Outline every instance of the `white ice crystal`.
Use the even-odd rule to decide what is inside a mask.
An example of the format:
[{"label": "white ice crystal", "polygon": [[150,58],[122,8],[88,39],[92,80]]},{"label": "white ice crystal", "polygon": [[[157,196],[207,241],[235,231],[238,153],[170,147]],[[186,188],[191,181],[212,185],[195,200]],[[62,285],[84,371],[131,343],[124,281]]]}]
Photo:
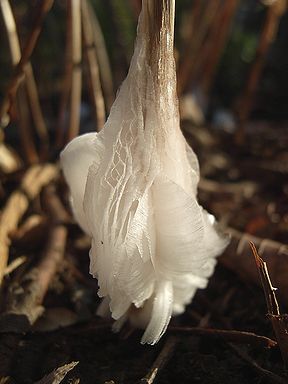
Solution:
[{"label": "white ice crystal", "polygon": [[61,154],[63,171],[70,188],[74,214],[80,225],[92,238],[90,257],[90,271],[98,280],[100,297],[105,297],[102,309],[108,305],[118,328],[128,319],[133,325],[145,328],[142,343],[155,344],[166,330],[172,314],[181,314],[199,288],[204,288],[214,269],[216,257],[224,248],[227,242],[214,229],[214,217],[206,212],[198,203],[196,197],[199,174],[197,157],[186,142],[180,130],[173,49],[174,0],[143,0],[135,49],[128,74],[120,89],[105,126],[100,133],[90,133],[79,137],[70,142]]}]

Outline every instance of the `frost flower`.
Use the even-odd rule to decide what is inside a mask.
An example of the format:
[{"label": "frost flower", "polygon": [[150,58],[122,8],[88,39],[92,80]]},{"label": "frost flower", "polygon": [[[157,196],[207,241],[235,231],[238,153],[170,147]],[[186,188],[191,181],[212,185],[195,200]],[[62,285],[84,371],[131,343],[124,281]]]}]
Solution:
[{"label": "frost flower", "polygon": [[208,279],[212,273],[216,262],[215,258],[224,248],[227,241],[218,235],[214,227],[214,217],[206,212],[197,202],[196,193],[199,174],[197,158],[186,142],[180,130],[173,49],[174,0],[143,0],[135,49],[128,74],[120,89],[106,124],[100,133],[91,133],[78,137],[68,144],[61,155],[63,171],[70,188],[74,214],[81,227],[92,237],[90,271],[98,280],[100,297],[105,297],[103,307],[109,308],[118,328],[128,319],[133,325],[146,329],[141,342],[155,344],[165,331],[172,315],[182,313],[197,289],[206,287]]}]

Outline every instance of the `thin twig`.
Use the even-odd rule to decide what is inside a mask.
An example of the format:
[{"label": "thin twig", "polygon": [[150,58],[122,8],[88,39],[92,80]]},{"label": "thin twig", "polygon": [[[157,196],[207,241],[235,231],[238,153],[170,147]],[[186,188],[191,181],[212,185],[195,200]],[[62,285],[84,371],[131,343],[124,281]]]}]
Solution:
[{"label": "thin twig", "polygon": [[[31,63],[28,61],[24,67],[25,81],[28,96],[32,114],[36,130],[42,144],[42,151],[47,152],[48,148],[48,142],[49,140],[47,128],[44,120],[40,104],[35,80]],[[12,63],[15,67],[19,62],[21,58],[21,52],[18,34],[16,24],[10,4],[8,0],[1,0],[0,5],[2,12],[4,23],[7,33],[11,55]]]},{"label": "thin twig", "polygon": [[103,91],[105,101],[105,105],[107,109],[107,112],[109,112],[115,98],[113,84],[112,73],[109,59],[103,34],[96,14],[93,8],[89,2],[88,4],[88,8],[92,23],[93,23],[94,40],[97,53],[97,58],[99,66],[101,83]]},{"label": "thin twig", "polygon": [[281,353],[285,366],[288,367],[288,315],[281,315],[278,303],[275,292],[276,289],[272,286],[268,270],[267,265],[259,255],[255,246],[251,241],[250,246],[253,253],[259,274],[265,296],[269,317],[271,321]]},{"label": "thin twig", "polygon": [[183,57],[179,64],[177,88],[178,94],[181,95],[185,91],[187,87],[191,85],[191,80],[195,78],[195,73],[198,72],[200,58],[202,49],[206,36],[211,28],[215,23],[215,18],[219,12],[220,2],[219,0],[215,0],[206,4],[203,10],[203,1],[199,1],[195,2],[191,10],[193,19],[194,17],[197,21],[197,28],[191,28],[189,38],[187,38],[187,43],[184,49]]},{"label": "thin twig", "polygon": [[72,32],[71,34],[72,38],[72,65],[73,65],[72,69],[71,92],[70,98],[69,125],[68,132],[67,141],[69,141],[78,135],[80,126],[80,114],[81,102],[82,80],[82,48],[81,40],[82,42],[81,25],[81,0],[71,0]]},{"label": "thin twig", "polygon": [[64,76],[63,85],[63,89],[60,100],[59,105],[59,112],[56,131],[56,136],[55,143],[57,150],[62,149],[64,142],[65,133],[66,127],[66,118],[67,108],[69,101],[69,96],[71,88],[72,72],[73,67],[71,59],[72,53],[72,6],[71,1],[67,1],[66,10],[66,34],[65,57]]},{"label": "thin twig", "polygon": [[83,35],[88,62],[89,67],[89,71],[91,82],[91,88],[93,99],[97,120],[97,130],[99,131],[104,125],[106,117],[105,112],[105,107],[101,85],[100,83],[99,70],[97,59],[97,53],[95,47],[94,35],[93,30],[93,26],[91,20],[91,15],[87,4],[87,0],[82,0],[81,5],[82,17]]},{"label": "thin twig", "polygon": [[0,219],[0,284],[1,284],[8,260],[10,240],[9,233],[16,229],[20,220],[27,209],[31,200],[34,199],[43,187],[56,177],[58,170],[56,166],[48,164],[43,165],[35,165],[28,169],[23,178],[20,188],[11,194],[2,212]]},{"label": "thin twig", "polygon": [[287,379],[281,377],[270,371],[265,369],[258,365],[256,361],[255,361],[246,354],[243,350],[236,346],[228,343],[229,347],[244,361],[250,365],[253,369],[263,377],[269,379],[269,382],[275,384],[287,384]]},{"label": "thin twig", "polygon": [[43,0],[39,3],[36,14],[34,19],[33,26],[26,42],[23,49],[21,58],[15,69],[14,75],[9,83],[5,96],[2,103],[0,107],[0,126],[6,126],[9,121],[7,118],[7,114],[15,98],[16,92],[20,84],[23,79],[24,69],[31,56],[39,37],[44,19],[47,13],[53,5],[54,0]]},{"label": "thin twig", "polygon": [[56,193],[53,185],[46,187],[43,193],[44,197],[44,205],[50,217],[51,222],[47,240],[46,248],[43,253],[41,258],[33,269],[27,272],[21,280],[16,282],[9,287],[9,292],[4,313],[0,316],[0,328],[1,332],[11,332],[20,333],[28,331],[43,312],[44,309],[42,303],[48,289],[51,281],[62,262],[66,245],[67,229],[64,223],[68,216],[59,199]]},{"label": "thin twig", "polygon": [[224,253],[220,256],[219,261],[227,267],[231,269],[241,276],[244,280],[252,282],[258,285],[260,284],[258,273],[255,267],[254,261],[251,257],[250,242],[253,242],[258,249],[259,254],[267,264],[271,278],[276,286],[279,288],[279,295],[284,301],[288,301],[288,281],[287,277],[288,273],[288,246],[282,243],[253,236],[247,233],[243,233],[228,227],[227,232],[231,238],[230,242]]},{"label": "thin twig", "polygon": [[170,336],[165,343],[164,346],[146,376],[141,379],[140,383],[151,384],[153,383],[156,377],[161,371],[166,366],[173,354],[178,341],[176,337]]},{"label": "thin twig", "polygon": [[20,256],[11,262],[6,268],[4,272],[4,275],[7,275],[11,273],[20,266],[24,263],[26,262],[27,258],[26,256]]},{"label": "thin twig", "polygon": [[34,383],[35,384],[57,384],[61,383],[63,379],[64,379],[68,372],[69,372],[76,367],[75,366],[80,362],[79,361],[73,362],[72,362],[56,369],[52,372],[40,380]]},{"label": "thin twig", "polygon": [[244,133],[244,123],[249,117],[251,109],[252,109],[257,89],[259,83],[267,55],[269,49],[275,38],[281,18],[287,8],[286,0],[276,0],[269,5],[267,11],[266,16],[259,40],[258,46],[255,54],[255,58],[250,70],[245,88],[240,98],[237,102],[237,107],[236,107],[240,124],[237,134],[237,139],[242,140]]},{"label": "thin twig", "polygon": [[174,327],[170,326],[168,329],[170,332],[180,334],[198,336],[206,336],[210,337],[221,338],[225,340],[225,341],[229,341],[241,344],[250,344],[257,345],[269,348],[274,347],[278,344],[273,340],[267,337],[258,335],[254,333],[242,331],[231,330],[213,329],[197,327]]}]

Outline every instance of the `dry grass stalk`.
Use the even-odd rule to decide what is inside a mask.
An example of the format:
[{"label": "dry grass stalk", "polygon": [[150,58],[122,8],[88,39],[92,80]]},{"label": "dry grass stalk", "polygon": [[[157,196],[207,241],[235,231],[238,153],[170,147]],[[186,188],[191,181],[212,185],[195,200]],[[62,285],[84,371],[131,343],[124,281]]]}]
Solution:
[{"label": "dry grass stalk", "polygon": [[2,212],[0,219],[0,256],[1,254],[0,263],[0,282],[1,284],[8,261],[10,241],[9,234],[17,228],[18,224],[29,205],[30,201],[36,197],[45,184],[46,185],[58,175],[58,169],[56,166],[49,164],[44,165],[35,165],[28,169],[23,178],[20,188],[11,194]]},{"label": "dry grass stalk", "polygon": [[[39,3],[32,28],[22,52],[21,58],[16,66],[14,74],[9,84],[4,98],[2,103],[0,107],[0,124],[5,127],[9,121],[9,119],[7,119],[7,115],[15,98],[17,90],[24,77],[24,73],[25,67],[31,56],[39,37],[44,19],[47,13],[53,5],[54,0],[43,0]],[[13,45],[15,50],[16,45],[14,39]]]},{"label": "dry grass stalk", "polygon": [[81,0],[71,0],[71,31],[72,47],[71,52],[72,68],[71,91],[70,98],[69,121],[69,126],[68,130],[67,141],[71,140],[78,135],[79,131],[80,123],[81,93],[82,89],[82,45],[81,22]]},{"label": "dry grass stalk", "polygon": [[87,57],[89,69],[91,89],[93,98],[93,101],[96,113],[97,123],[97,127],[98,131],[103,127],[106,119],[105,107],[99,74],[99,69],[97,59],[97,52],[95,46],[94,34],[93,29],[93,25],[91,21],[91,15],[88,7],[87,0],[82,0],[81,5],[82,16],[83,34],[84,41],[85,45],[85,49]]},{"label": "dry grass stalk", "polygon": [[259,255],[255,246],[251,241],[250,246],[253,253],[259,274],[265,297],[268,310],[268,314],[272,324],[281,353],[285,366],[288,367],[288,315],[281,315],[275,292],[277,290],[272,285],[269,274],[268,270],[267,265]]},{"label": "dry grass stalk", "polygon": [[109,59],[104,38],[102,32],[99,22],[93,8],[89,2],[87,4],[89,12],[93,26],[94,39],[95,47],[97,53],[96,54],[99,66],[101,83],[103,91],[105,103],[106,108],[108,113],[112,105],[115,97],[112,77],[112,73]]}]

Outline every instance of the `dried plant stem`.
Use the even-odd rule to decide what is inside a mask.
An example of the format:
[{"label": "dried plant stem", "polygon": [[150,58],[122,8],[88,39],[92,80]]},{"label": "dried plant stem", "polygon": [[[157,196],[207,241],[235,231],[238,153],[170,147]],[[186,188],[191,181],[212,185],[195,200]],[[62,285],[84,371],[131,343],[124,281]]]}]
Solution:
[{"label": "dried plant stem", "polygon": [[17,108],[18,115],[19,133],[22,148],[24,157],[29,165],[39,162],[39,157],[35,145],[33,137],[33,133],[31,128],[31,124],[29,107],[28,103],[26,90],[23,83],[19,85],[16,96]]},{"label": "dried plant stem", "polygon": [[35,267],[26,274],[19,282],[17,281],[10,287],[5,310],[0,319],[0,328],[2,332],[14,332],[18,333],[25,332],[29,329],[43,312],[42,302],[47,291],[50,283],[64,257],[67,234],[67,229],[64,223],[68,216],[57,195],[54,186],[50,185],[44,189],[44,205],[51,221],[50,230],[48,234],[47,244],[41,258]]},{"label": "dried plant stem", "polygon": [[20,266],[26,262],[27,258],[26,256],[20,256],[11,262],[6,268],[4,272],[4,275],[7,275],[11,273]]},{"label": "dried plant stem", "polygon": [[248,344],[257,345],[269,348],[274,347],[278,344],[275,341],[267,337],[258,335],[254,333],[248,332],[231,330],[213,329],[197,327],[175,327],[171,326],[167,329],[172,333],[189,335],[194,336],[202,336],[218,338],[222,338],[223,340],[243,344]]},{"label": "dried plant stem", "polygon": [[40,191],[44,185],[48,184],[51,180],[55,178],[58,172],[57,166],[47,164],[43,165],[36,165],[29,168],[23,178],[20,188],[11,194],[2,212],[0,219],[0,256],[1,254],[0,263],[0,285],[8,262],[10,241],[9,234],[17,228],[19,222],[29,205],[30,200],[34,199]]},{"label": "dried plant stem", "polygon": [[76,361],[76,362],[72,362],[68,364],[66,364],[56,369],[52,372],[40,380],[34,383],[35,384],[60,384],[67,374],[69,372],[74,369],[74,367],[80,362]]},{"label": "dried plant stem", "polygon": [[82,0],[81,5],[82,16],[83,34],[86,52],[88,61],[89,71],[91,82],[91,87],[96,114],[97,122],[97,130],[99,131],[104,125],[106,118],[105,111],[105,107],[102,90],[100,82],[99,69],[97,59],[97,53],[95,47],[94,35],[93,30],[93,26],[91,21],[91,17],[87,3],[87,0]]},{"label": "dried plant stem", "polygon": [[268,270],[267,265],[259,255],[255,246],[251,241],[250,246],[253,253],[259,274],[261,282],[265,296],[268,312],[278,343],[285,366],[288,367],[288,315],[281,315],[278,303],[275,292],[276,289],[272,286]]},{"label": "dried plant stem", "polygon": [[[14,74],[9,84],[3,101],[0,107],[0,125],[5,126],[9,120],[7,120],[7,114],[15,98],[16,93],[19,86],[23,78],[24,73],[24,69],[31,56],[36,44],[41,31],[43,21],[47,13],[53,5],[54,0],[42,0],[39,4],[37,10],[34,20],[33,26],[23,50],[20,60],[16,66]],[[15,48],[15,41],[13,44]]]},{"label": "dried plant stem", "polygon": [[[31,129],[29,109],[27,101],[27,93],[22,83],[18,89],[16,96],[17,102],[17,109],[19,117],[19,122],[21,142],[24,153],[26,159],[30,164],[34,163],[38,161],[38,157]],[[21,54],[19,41],[17,33],[16,25],[10,4],[8,0],[2,0],[0,4],[1,9],[5,27],[7,32],[11,56],[13,67],[16,67],[19,62],[21,58]],[[26,69],[28,64],[27,63],[24,69],[24,74]],[[8,119],[6,119],[6,123],[8,123]]]},{"label": "dried plant stem", "polygon": [[64,142],[65,133],[66,125],[66,113],[69,100],[70,91],[71,87],[72,71],[71,53],[72,49],[72,12],[71,1],[67,1],[66,29],[65,61],[64,74],[63,89],[59,105],[59,112],[56,133],[56,149],[62,149]]},{"label": "dried plant stem", "polygon": [[220,1],[216,0],[207,4],[203,9],[203,4],[202,0],[197,0],[191,10],[192,14],[192,20],[199,19],[202,21],[197,20],[198,29],[191,28],[189,36],[187,38],[187,42],[184,48],[183,58],[179,64],[177,88],[178,94],[181,95],[185,91],[187,86],[191,84],[192,81],[195,77],[200,65],[200,55],[201,57],[200,50],[211,27],[211,25],[215,19],[219,11]]},{"label": "dried plant stem", "polygon": [[287,277],[288,273],[288,246],[284,244],[267,239],[261,239],[246,233],[242,233],[232,228],[228,228],[227,231],[231,236],[231,241],[224,253],[219,259],[220,262],[240,275],[244,279],[259,285],[259,280],[258,273],[254,265],[254,261],[251,257],[250,242],[253,242],[256,246],[260,255],[267,263],[270,275],[274,283],[279,289],[279,294],[287,303],[288,297],[288,281]]},{"label": "dried plant stem", "polygon": [[238,134],[240,141],[243,134],[243,124],[249,117],[254,101],[255,96],[268,51],[275,38],[278,28],[281,16],[282,16],[287,8],[286,0],[276,0],[269,5],[257,48],[254,61],[251,67],[248,77],[247,82],[242,95],[237,103],[237,107],[239,122],[240,122]]},{"label": "dried plant stem", "polygon": [[170,336],[165,343],[163,348],[153,364],[147,375],[143,378],[142,378],[140,382],[142,383],[151,384],[153,383],[155,379],[157,374],[164,368],[172,356],[173,354],[178,341],[176,337],[172,336]]},{"label": "dried plant stem", "polygon": [[49,136],[48,131],[43,115],[40,103],[38,94],[37,87],[34,76],[32,67],[30,63],[27,63],[24,70],[25,74],[25,79],[26,79],[25,83],[27,91],[32,116],[35,126],[37,134],[40,140],[41,146],[40,151],[42,160],[46,160],[48,155],[49,147]]},{"label": "dried plant stem", "polygon": [[202,73],[202,84],[203,90],[206,94],[209,92],[214,76],[219,61],[224,48],[226,44],[231,25],[231,22],[234,16],[238,5],[240,0],[226,0],[226,3],[222,4],[223,9],[222,13],[219,11],[219,18],[217,18],[217,24],[213,27],[210,39],[211,43],[209,51],[209,55],[208,59],[204,65],[204,69]]},{"label": "dried plant stem", "polygon": [[106,108],[108,113],[115,99],[113,84],[112,73],[109,59],[104,38],[102,32],[97,16],[95,13],[93,8],[89,2],[87,4],[93,27],[94,39],[95,47],[97,54],[96,54],[99,66],[101,83],[103,91],[105,103]]},{"label": "dried plant stem", "polygon": [[244,361],[250,365],[256,372],[262,376],[262,377],[267,379],[269,383],[274,384],[286,384],[288,379],[284,378],[283,378],[268,370],[263,368],[258,364],[241,349],[239,347],[229,343],[229,347]]},{"label": "dried plant stem", "polygon": [[72,30],[71,34],[72,42],[72,73],[71,86],[70,105],[69,124],[67,141],[69,141],[78,135],[79,131],[80,123],[81,93],[82,89],[82,50],[81,17],[81,0],[71,0],[71,24]]},{"label": "dried plant stem", "polygon": [[[49,140],[47,128],[43,117],[38,95],[37,89],[34,77],[33,70],[30,62],[26,62],[28,63],[24,66],[25,82],[26,87],[32,114],[37,133],[41,141],[42,145],[42,153],[43,151],[47,152]],[[16,66],[19,62],[21,58],[21,53],[19,40],[15,21],[9,1],[10,0],[2,0],[0,3],[1,8],[4,22],[7,33],[11,55],[13,65]]]}]

